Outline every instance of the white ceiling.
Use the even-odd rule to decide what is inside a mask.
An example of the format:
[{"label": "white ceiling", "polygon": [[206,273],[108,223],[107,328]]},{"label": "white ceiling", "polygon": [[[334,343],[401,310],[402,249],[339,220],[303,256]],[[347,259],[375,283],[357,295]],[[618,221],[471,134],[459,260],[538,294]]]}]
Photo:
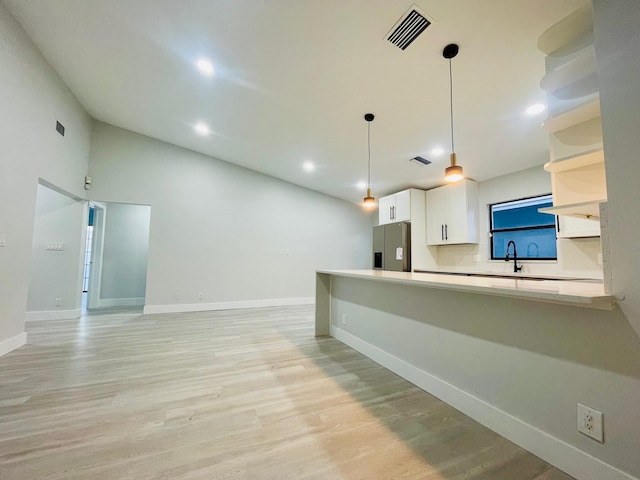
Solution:
[{"label": "white ceiling", "polygon": [[[526,106],[546,99],[538,85],[544,72],[544,55],[535,48],[539,34],[586,1],[582,0],[416,0],[415,4],[435,21],[405,52],[387,42],[384,36],[414,2],[404,0],[3,0],[93,118],[354,202],[362,199],[363,191],[355,186],[367,176],[367,125],[362,116],[369,111],[377,116],[371,126],[372,150],[372,190],[376,197],[411,186],[425,188],[441,184],[450,149],[448,63],[442,56],[442,47],[451,42],[460,44],[460,53],[453,61],[454,102],[456,153],[468,176],[479,181],[544,163],[548,157],[548,137],[540,126],[545,114],[530,118],[523,113]],[[216,64],[215,78],[204,77],[193,66],[199,57],[208,57]],[[205,121],[214,132],[206,138],[196,135],[192,127],[199,121]],[[407,161],[418,154],[433,161],[427,168]],[[302,170],[302,163],[310,158],[319,167],[312,173]],[[436,158],[430,152],[439,145],[446,153]]]}]

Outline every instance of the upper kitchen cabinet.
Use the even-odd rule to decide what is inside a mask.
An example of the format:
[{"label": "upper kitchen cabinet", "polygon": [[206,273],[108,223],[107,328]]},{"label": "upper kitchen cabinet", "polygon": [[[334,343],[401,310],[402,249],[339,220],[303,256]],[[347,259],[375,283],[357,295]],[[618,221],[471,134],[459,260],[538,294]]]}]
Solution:
[{"label": "upper kitchen cabinet", "polygon": [[413,268],[429,268],[433,265],[430,262],[426,246],[425,203],[425,191],[417,189],[408,189],[389,196],[380,198],[379,203],[379,224],[383,225],[396,222],[407,221],[411,223],[411,261]]},{"label": "upper kitchen cabinet", "polygon": [[[381,225],[403,221],[411,221],[412,211],[412,191],[421,193],[418,195],[413,194],[413,206],[415,209],[415,203],[421,201],[424,205],[424,192],[414,189],[408,189],[379,199],[379,224]],[[420,201],[420,195],[422,198]]]},{"label": "upper kitchen cabinet", "polygon": [[606,202],[607,196],[601,118],[596,68],[591,5],[586,4],[541,34],[538,43],[538,48],[547,55],[545,59],[546,74],[541,81],[541,87],[546,91],[549,116],[544,123],[550,138],[550,161],[543,167],[551,174],[553,206],[539,211],[560,216],[558,237],[571,237],[600,236],[600,214],[599,203]]},{"label": "upper kitchen cabinet", "polygon": [[465,179],[458,182],[426,191],[426,217],[427,245],[438,245],[457,244],[478,243],[478,184],[471,180]]}]

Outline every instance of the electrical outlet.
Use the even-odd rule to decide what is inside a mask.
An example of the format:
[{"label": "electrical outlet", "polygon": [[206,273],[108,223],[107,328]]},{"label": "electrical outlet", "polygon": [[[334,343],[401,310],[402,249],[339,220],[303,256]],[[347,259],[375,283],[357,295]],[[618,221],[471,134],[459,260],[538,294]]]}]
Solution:
[{"label": "electrical outlet", "polygon": [[6,234],[2,233],[1,235],[0,233],[0,247],[5,247],[6,245]]},{"label": "electrical outlet", "polygon": [[578,431],[604,444],[603,419],[603,414],[600,412],[584,405],[577,403],[577,415]]},{"label": "electrical outlet", "polygon": [[199,292],[198,297],[199,300],[203,300],[204,296],[203,292]]},{"label": "electrical outlet", "polygon": [[179,292],[175,292],[174,295],[174,300],[179,300],[180,298],[180,294]]},{"label": "electrical outlet", "polygon": [[477,254],[475,255],[474,256],[474,261],[477,262],[481,262],[482,260],[482,259],[481,255]]},{"label": "electrical outlet", "polygon": [[343,313],[341,317],[342,326],[343,325],[347,325],[347,314],[345,313]]},{"label": "electrical outlet", "polygon": [[55,306],[58,307],[62,307],[63,303],[63,301],[62,297],[59,297],[55,299]]}]

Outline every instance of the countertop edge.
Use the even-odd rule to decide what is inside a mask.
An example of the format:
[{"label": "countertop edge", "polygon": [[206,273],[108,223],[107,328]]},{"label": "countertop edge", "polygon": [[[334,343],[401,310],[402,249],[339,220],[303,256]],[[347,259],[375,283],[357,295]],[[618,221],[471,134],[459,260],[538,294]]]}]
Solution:
[{"label": "countertop edge", "polygon": [[487,278],[493,285],[479,285],[478,276],[473,280],[455,275],[402,272],[390,272],[374,270],[333,270],[317,269],[317,273],[364,280],[368,280],[430,288],[444,289],[448,290],[521,299],[566,305],[592,309],[611,311],[615,308],[615,301],[612,295],[593,293],[565,293],[553,291],[541,291],[531,287],[549,285],[559,289],[565,286],[579,288],[579,282],[557,280],[551,281],[541,280],[537,281],[514,279],[497,279]]}]

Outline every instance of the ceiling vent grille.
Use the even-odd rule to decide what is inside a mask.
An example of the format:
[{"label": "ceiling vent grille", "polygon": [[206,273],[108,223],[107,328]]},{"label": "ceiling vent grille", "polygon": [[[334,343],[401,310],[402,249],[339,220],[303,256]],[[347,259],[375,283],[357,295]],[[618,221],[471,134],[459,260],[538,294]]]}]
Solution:
[{"label": "ceiling vent grille", "polygon": [[387,40],[401,49],[404,50],[432,23],[424,14],[419,12],[414,5],[396,24],[387,35]]},{"label": "ceiling vent grille", "polygon": [[410,159],[410,161],[420,165],[424,165],[425,166],[431,164],[432,162],[420,156],[416,156],[416,157]]}]

